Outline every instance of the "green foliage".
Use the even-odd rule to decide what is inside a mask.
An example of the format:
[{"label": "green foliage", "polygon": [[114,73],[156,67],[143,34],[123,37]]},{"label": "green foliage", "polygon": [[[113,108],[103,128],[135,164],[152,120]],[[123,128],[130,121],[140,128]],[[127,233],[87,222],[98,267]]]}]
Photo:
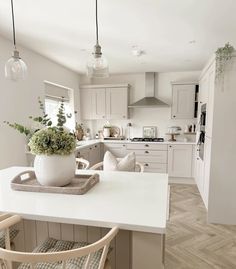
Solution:
[{"label": "green foliage", "polygon": [[75,149],[76,145],[76,141],[74,135],[65,130],[61,127],[50,127],[38,131],[34,133],[30,140],[29,144],[28,144],[31,150],[31,152],[37,155],[43,154],[48,155],[68,155],[72,153]]},{"label": "green foliage", "polygon": [[[51,127],[52,125],[52,121],[45,112],[45,108],[43,103],[40,98],[41,97],[38,97],[38,101],[40,110],[42,111],[42,115],[36,117],[30,116],[28,117],[34,122],[39,123],[39,128],[33,129],[31,129],[27,127],[17,123],[11,123],[8,121],[4,121],[4,123],[13,128],[22,134],[26,135],[29,138],[36,132],[40,129],[41,129],[45,127]],[[57,126],[63,131],[63,127],[66,122],[67,118],[71,118],[73,114],[65,114],[64,99],[64,97],[62,97],[60,106],[58,110],[57,119]]]},{"label": "green foliage", "polygon": [[221,79],[224,74],[227,63],[231,60],[233,52],[235,51],[234,47],[228,43],[226,43],[224,47],[221,47],[217,49],[216,54],[216,79]]},{"label": "green foliage", "polygon": [[70,154],[75,150],[76,144],[76,140],[74,135],[68,131],[63,127],[67,119],[73,115],[65,115],[64,99],[62,98],[60,106],[58,110],[57,119],[57,126],[52,127],[52,121],[45,112],[44,103],[38,98],[39,107],[42,112],[42,115],[36,117],[30,116],[29,118],[34,122],[39,123],[39,128],[31,129],[20,124],[16,123],[11,123],[5,120],[4,123],[13,128],[22,134],[26,135],[29,140],[29,145],[32,153],[37,154],[42,154],[51,155],[55,154],[60,155],[66,155]]}]

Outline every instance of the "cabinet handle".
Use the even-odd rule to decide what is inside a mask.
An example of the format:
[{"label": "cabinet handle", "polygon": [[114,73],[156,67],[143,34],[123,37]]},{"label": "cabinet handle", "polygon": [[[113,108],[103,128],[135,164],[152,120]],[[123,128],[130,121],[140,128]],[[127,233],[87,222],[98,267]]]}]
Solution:
[{"label": "cabinet handle", "polygon": [[95,148],[97,148],[97,145],[95,145]]},{"label": "cabinet handle", "polygon": [[146,164],[143,165],[146,167],[148,167],[150,165],[146,163]]},{"label": "cabinet handle", "polygon": [[126,118],[126,116],[123,116],[123,118]]},{"label": "cabinet handle", "polygon": [[145,144],[145,147],[149,147],[149,145],[147,144]]},{"label": "cabinet handle", "polygon": [[92,150],[92,148],[90,148],[88,149]]},{"label": "cabinet handle", "polygon": [[177,116],[173,115],[173,119],[174,118]]},{"label": "cabinet handle", "polygon": [[148,154],[149,152],[150,151],[146,151],[144,152]]},{"label": "cabinet handle", "polygon": [[170,144],[169,148],[173,147],[171,146]]},{"label": "cabinet handle", "polygon": [[123,146],[124,147],[125,147],[124,143]]}]

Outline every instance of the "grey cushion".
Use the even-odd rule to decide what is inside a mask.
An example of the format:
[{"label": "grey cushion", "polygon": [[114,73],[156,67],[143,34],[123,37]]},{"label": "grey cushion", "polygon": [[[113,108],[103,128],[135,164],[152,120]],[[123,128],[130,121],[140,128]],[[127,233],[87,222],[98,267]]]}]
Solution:
[{"label": "grey cushion", "polygon": [[[0,231],[0,248],[5,248],[5,231]],[[19,231],[19,230],[12,228],[11,227],[9,233],[10,237],[10,241],[12,242],[14,238],[15,238]]]},{"label": "grey cushion", "polygon": [[[61,240],[57,240],[53,238],[48,238],[47,240],[42,243],[42,244],[35,248],[33,252],[36,253],[40,253],[55,252],[69,250],[83,247],[90,244],[83,242],[74,242]],[[66,268],[69,269],[82,269],[85,264],[86,258],[88,256],[84,256],[84,257],[72,259],[67,260],[66,264]],[[99,265],[100,260],[102,253],[102,249],[92,254],[91,255],[90,269],[97,269]],[[61,262],[47,263],[43,262],[35,265],[35,269],[61,269]],[[31,269],[30,264],[24,263],[17,268],[20,269]]]}]

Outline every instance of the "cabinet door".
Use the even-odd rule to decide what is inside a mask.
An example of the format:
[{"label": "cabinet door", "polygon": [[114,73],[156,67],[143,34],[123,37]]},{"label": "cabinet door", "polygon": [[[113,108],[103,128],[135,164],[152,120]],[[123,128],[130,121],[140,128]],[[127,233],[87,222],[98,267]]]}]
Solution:
[{"label": "cabinet door", "polygon": [[207,106],[206,125],[206,136],[211,137],[212,137],[213,118],[214,99],[215,81],[215,65],[212,65],[208,72],[208,95]]},{"label": "cabinet door", "polygon": [[93,107],[93,119],[105,119],[106,117],[106,100],[105,102],[106,96],[106,89],[93,89],[93,97],[92,101]]},{"label": "cabinet door", "polygon": [[204,150],[204,167],[203,182],[202,186],[203,190],[202,195],[203,200],[206,207],[207,209],[208,207],[208,199],[209,193],[210,177],[210,173],[211,155],[211,139],[207,137],[205,137]]},{"label": "cabinet door", "polygon": [[81,109],[81,118],[86,120],[90,120],[93,119],[94,115],[93,114],[93,105],[92,101],[93,97],[93,90],[91,89],[80,89],[80,95],[81,101],[80,99]]},{"label": "cabinet door", "polygon": [[168,173],[170,177],[185,177],[187,178],[192,176],[192,159],[193,149],[192,145],[169,145],[168,148]]},{"label": "cabinet door", "polygon": [[104,146],[104,154],[106,151],[110,151],[115,157],[120,158],[124,157],[125,156],[127,152],[126,150],[126,146],[125,144],[107,143]]},{"label": "cabinet door", "polygon": [[90,166],[94,166],[92,165],[99,163],[101,161],[100,158],[100,146],[98,145],[94,145],[90,147],[89,150],[89,158]]},{"label": "cabinet door", "polygon": [[107,88],[106,91],[106,113],[107,119],[126,119],[128,116],[128,89],[126,88]]},{"label": "cabinet door", "polygon": [[80,150],[77,152],[77,157],[82,158],[83,158],[89,161],[89,148],[85,148]]},{"label": "cabinet door", "polygon": [[206,73],[202,78],[199,85],[200,86],[199,89],[199,100],[200,104],[199,109],[201,108],[201,104],[203,104],[207,103],[208,99],[208,90],[209,84],[208,86],[209,80],[208,73]]},{"label": "cabinet door", "polygon": [[194,113],[195,89],[195,85],[173,85],[173,90],[172,109],[172,118],[177,119],[190,119],[194,118]]}]

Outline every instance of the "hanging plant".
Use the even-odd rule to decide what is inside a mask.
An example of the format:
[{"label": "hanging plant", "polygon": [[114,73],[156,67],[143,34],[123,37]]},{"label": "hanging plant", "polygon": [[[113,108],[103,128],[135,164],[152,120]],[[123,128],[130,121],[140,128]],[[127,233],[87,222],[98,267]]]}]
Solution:
[{"label": "hanging plant", "polygon": [[217,49],[216,54],[216,79],[217,81],[221,81],[223,86],[224,76],[225,70],[228,63],[231,60],[233,52],[235,51],[234,47],[228,43],[226,43],[224,47],[221,47]]}]

